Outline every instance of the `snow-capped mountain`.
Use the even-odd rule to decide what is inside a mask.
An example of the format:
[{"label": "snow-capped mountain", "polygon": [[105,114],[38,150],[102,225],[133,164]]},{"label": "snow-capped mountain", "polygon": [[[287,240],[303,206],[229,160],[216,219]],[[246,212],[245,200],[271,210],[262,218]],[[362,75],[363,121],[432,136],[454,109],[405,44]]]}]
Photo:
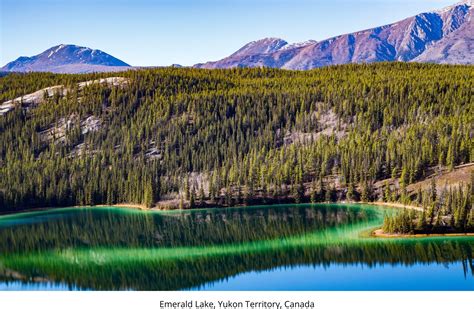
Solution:
[{"label": "snow-capped mountain", "polygon": [[45,71],[63,73],[75,73],[96,72],[124,70],[130,67],[128,64],[100,50],[74,45],[68,45],[62,44],[53,47],[35,56],[29,57],[20,57],[16,60],[9,63],[2,68],[1,71],[13,71],[17,72],[40,71]]},{"label": "snow-capped mountain", "polygon": [[235,53],[219,61],[197,64],[196,67],[207,68],[252,67],[263,66],[302,70],[329,65],[351,63],[367,63],[385,61],[407,61],[474,64],[474,28],[473,24],[474,0],[465,0],[456,4],[437,11],[423,13],[392,24],[349,34],[342,35],[318,42],[310,41],[304,43],[288,44],[284,40],[272,38],[256,41],[248,44]]},{"label": "snow-capped mountain", "polygon": [[245,45],[237,51],[230,56],[236,57],[249,55],[273,53],[279,50],[283,47],[289,43],[281,39],[277,38],[265,38],[260,40],[251,42]]}]

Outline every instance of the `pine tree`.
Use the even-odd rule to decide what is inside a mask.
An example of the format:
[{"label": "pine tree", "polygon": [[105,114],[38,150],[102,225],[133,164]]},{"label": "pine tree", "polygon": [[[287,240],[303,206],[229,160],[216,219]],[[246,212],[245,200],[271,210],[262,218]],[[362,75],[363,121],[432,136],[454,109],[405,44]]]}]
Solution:
[{"label": "pine tree", "polygon": [[326,199],[326,191],[322,177],[320,175],[319,182],[319,190],[318,194],[320,198],[318,199],[321,201],[325,201]]},{"label": "pine tree", "polygon": [[422,195],[421,186],[419,186],[418,189],[416,197],[416,203],[418,206],[422,205]]},{"label": "pine tree", "polygon": [[349,182],[346,195],[346,199],[349,200],[349,201],[354,200],[354,187],[352,182]]},{"label": "pine tree", "polygon": [[229,185],[225,190],[225,204],[228,206],[233,206],[233,202],[231,188]]},{"label": "pine tree", "polygon": [[390,188],[390,184],[386,180],[384,187],[385,188],[384,191],[384,202],[390,202],[392,197],[392,193]]},{"label": "pine tree", "polygon": [[370,190],[368,185],[367,182],[364,182],[362,186],[361,195],[361,201],[364,202],[368,202],[370,198]]},{"label": "pine tree", "polygon": [[190,189],[189,178],[187,175],[185,181],[184,186],[185,200],[190,200]]},{"label": "pine tree", "polygon": [[318,189],[316,185],[316,182],[313,180],[311,188],[310,203],[313,204],[317,203],[318,199]]},{"label": "pine tree", "polygon": [[204,206],[206,197],[205,194],[204,187],[202,184],[199,189],[199,203],[201,207]]},{"label": "pine tree", "polygon": [[189,204],[189,206],[191,209],[196,207],[195,202],[196,194],[194,186],[193,186],[190,193]]},{"label": "pine tree", "polygon": [[144,191],[143,204],[148,208],[154,207],[153,206],[155,202],[154,199],[154,195],[153,186],[151,182],[152,181],[147,181],[145,185]]},{"label": "pine tree", "polygon": [[434,202],[437,200],[437,196],[436,181],[434,177],[432,177],[430,183],[430,193],[431,201]]},{"label": "pine tree", "polygon": [[426,222],[425,211],[422,211],[420,216],[419,214],[419,217],[416,228],[419,230],[424,230],[426,226]]},{"label": "pine tree", "polygon": [[237,192],[236,203],[238,204],[242,204],[243,202],[242,186],[239,184],[237,187]]}]

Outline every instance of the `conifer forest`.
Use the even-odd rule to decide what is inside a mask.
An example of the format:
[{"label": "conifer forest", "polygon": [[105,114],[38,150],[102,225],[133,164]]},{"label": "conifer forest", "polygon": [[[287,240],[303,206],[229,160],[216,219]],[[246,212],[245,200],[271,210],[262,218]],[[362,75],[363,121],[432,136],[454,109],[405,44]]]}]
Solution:
[{"label": "conifer forest", "polygon": [[383,228],[387,233],[461,232],[474,231],[474,70],[473,66],[403,63],[336,65],[303,72],[264,68],[217,69],[165,68],[131,70],[124,72],[86,74],[12,73],[0,78],[0,212],[15,212],[23,209],[85,205],[137,204],[150,208],[195,208],[288,203],[313,203],[349,201],[398,203],[415,207],[386,218]]}]

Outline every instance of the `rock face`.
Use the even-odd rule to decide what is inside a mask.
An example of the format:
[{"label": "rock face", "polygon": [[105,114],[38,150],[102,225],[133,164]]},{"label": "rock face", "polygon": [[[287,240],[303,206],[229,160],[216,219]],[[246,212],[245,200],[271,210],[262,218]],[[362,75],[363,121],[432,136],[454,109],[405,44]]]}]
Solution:
[{"label": "rock face", "polygon": [[451,14],[447,13],[445,26],[442,30],[447,34],[439,40],[430,45],[424,52],[414,59],[414,61],[423,62],[427,62],[459,64],[474,64],[474,19],[473,15],[474,9],[474,1],[471,0],[464,3],[464,5],[455,6]]},{"label": "rock face", "polygon": [[[44,101],[45,98],[49,98],[57,95],[60,97],[64,97],[70,90],[62,85],[57,85],[42,89],[32,93],[24,95],[20,97],[0,103],[0,116],[4,115],[13,110],[18,105],[23,108],[28,109],[33,108]],[[79,90],[81,90],[85,87],[92,85],[105,85],[108,87],[126,87],[129,83],[129,79],[122,77],[108,77],[95,80],[91,80],[83,82],[77,84]]]},{"label": "rock face", "polygon": [[328,65],[352,63],[366,63],[386,61],[408,61],[470,64],[474,63],[474,28],[473,24],[474,0],[466,0],[441,10],[419,14],[396,23],[327,39],[319,42],[311,41],[289,45],[281,39],[270,38],[249,43],[235,53],[219,61],[197,64],[196,67],[205,68],[257,67],[263,66],[290,69],[304,70]]},{"label": "rock face", "polygon": [[20,57],[16,60],[2,67],[1,71],[19,72],[38,71],[44,71],[62,73],[81,73],[92,72],[115,71],[130,69],[130,65],[102,51],[85,47],[74,45],[66,45],[62,44],[51,48],[38,55],[30,57]]}]

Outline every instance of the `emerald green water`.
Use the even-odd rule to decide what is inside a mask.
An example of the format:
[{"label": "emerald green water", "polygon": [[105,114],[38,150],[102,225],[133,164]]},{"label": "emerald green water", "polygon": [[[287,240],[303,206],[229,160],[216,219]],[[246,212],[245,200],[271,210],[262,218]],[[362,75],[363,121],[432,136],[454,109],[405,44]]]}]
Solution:
[{"label": "emerald green water", "polygon": [[4,216],[0,217],[0,289],[26,290],[30,289],[155,290],[205,289],[234,290],[474,290],[473,237],[446,237],[415,239],[379,239],[368,237],[368,231],[381,225],[385,213],[396,210],[364,205],[325,204],[321,205],[287,205],[162,212],[145,212],[136,210],[112,208],[72,208]]}]

